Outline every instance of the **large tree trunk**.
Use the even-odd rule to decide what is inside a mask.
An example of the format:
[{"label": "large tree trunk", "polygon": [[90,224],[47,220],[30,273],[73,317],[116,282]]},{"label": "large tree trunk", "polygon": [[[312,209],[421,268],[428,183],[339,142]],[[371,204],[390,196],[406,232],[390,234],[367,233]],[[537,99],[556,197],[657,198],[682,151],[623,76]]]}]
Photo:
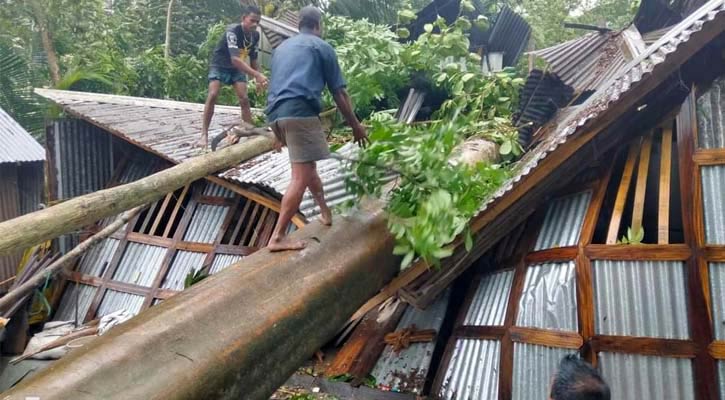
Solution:
[{"label": "large tree trunk", "polygon": [[52,38],[52,34],[50,30],[47,16],[44,9],[44,5],[37,2],[36,0],[29,1],[34,20],[38,26],[43,47],[46,53],[50,76],[50,77],[54,87],[61,81],[57,52]]},{"label": "large tree trunk", "polygon": [[349,217],[338,217],[331,228],[313,222],[294,233],[293,237],[308,240],[309,247],[301,252],[271,253],[263,249],[234,265],[154,307],[81,348],[3,394],[7,400],[23,399],[31,395],[47,400],[84,399],[229,399],[266,400],[302,363],[331,338],[353,312],[388,281],[398,269],[399,258],[392,255],[394,240],[387,231],[385,215],[379,211],[370,213],[361,212]]},{"label": "large tree trunk", "polygon": [[165,41],[164,56],[167,61],[170,59],[171,35],[171,24],[173,7],[175,0],[169,0],[168,4],[167,13],[165,33]]},{"label": "large tree trunk", "polygon": [[103,190],[75,198],[46,209],[0,223],[0,255],[7,254],[80,229],[108,216],[112,216],[141,205],[148,204],[187,184],[217,172],[234,166],[257,155],[271,150],[274,142],[266,137],[254,137],[244,142],[201,156],[129,184]]}]

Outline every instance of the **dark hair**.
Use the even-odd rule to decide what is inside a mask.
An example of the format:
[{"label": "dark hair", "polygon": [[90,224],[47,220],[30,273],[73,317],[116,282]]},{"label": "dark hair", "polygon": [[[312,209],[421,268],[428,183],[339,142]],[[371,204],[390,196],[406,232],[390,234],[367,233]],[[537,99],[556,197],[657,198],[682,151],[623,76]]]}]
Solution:
[{"label": "dark hair", "polygon": [[320,26],[322,17],[321,11],[317,8],[313,6],[305,6],[300,10],[298,15],[299,19],[299,29],[307,28],[308,29],[314,29]]},{"label": "dark hair", "polygon": [[253,14],[262,15],[260,8],[254,5],[250,5],[246,7],[245,7],[242,16],[247,16]]},{"label": "dark hair", "polygon": [[575,355],[568,355],[562,359],[552,385],[550,397],[554,400],[610,400],[610,391],[608,386],[595,368]]}]

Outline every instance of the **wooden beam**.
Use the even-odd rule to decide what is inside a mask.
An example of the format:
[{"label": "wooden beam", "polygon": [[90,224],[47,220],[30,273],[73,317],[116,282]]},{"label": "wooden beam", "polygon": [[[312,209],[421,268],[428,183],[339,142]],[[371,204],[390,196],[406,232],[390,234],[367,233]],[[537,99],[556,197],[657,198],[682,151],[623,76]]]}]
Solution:
[{"label": "wooden beam", "polygon": [[601,245],[593,244],[585,247],[585,255],[593,260],[613,260],[636,261],[686,261],[691,256],[692,252],[688,246],[682,244],[660,245],[649,245],[645,244],[637,245]]},{"label": "wooden beam", "polygon": [[658,244],[669,244],[669,227],[671,184],[670,186],[671,177],[672,155],[672,122],[669,122],[663,129],[662,138],[660,168],[659,193],[658,224]]},{"label": "wooden beam", "polygon": [[725,341],[716,341],[709,345],[709,351],[713,358],[715,358],[721,360],[725,360]]},{"label": "wooden beam", "polygon": [[192,183],[188,183],[183,189],[177,200],[177,201],[162,236],[165,238],[169,238],[173,225],[178,213],[182,206],[185,199],[189,192]]},{"label": "wooden beam", "polygon": [[506,329],[502,326],[459,326],[454,331],[453,336],[460,339],[472,339],[495,340],[500,340],[506,333]]},{"label": "wooden beam", "polygon": [[524,327],[511,327],[510,330],[511,339],[513,342],[533,344],[543,346],[565,348],[577,350],[583,345],[583,338],[578,333],[572,332],[558,331]]},{"label": "wooden beam", "polygon": [[607,235],[606,244],[614,244],[617,242],[617,238],[620,228],[621,220],[633,174],[635,164],[636,164],[639,145],[638,140],[631,143],[617,194]]},{"label": "wooden beam", "polygon": [[657,338],[650,338],[619,336],[599,335],[592,338],[591,343],[592,347],[595,352],[608,352],[625,353],[654,356],[681,358],[694,358],[698,351],[698,347],[694,341]]},{"label": "wooden beam", "polygon": [[651,132],[644,137],[640,153],[635,191],[631,228],[633,232],[637,232],[641,229],[643,229],[643,215],[644,211],[646,190],[652,143],[652,134]]},{"label": "wooden beam", "polygon": [[526,264],[535,264],[547,262],[552,262],[569,261],[574,260],[577,256],[578,251],[577,247],[561,247],[559,248],[555,248],[544,250],[536,251],[528,254],[525,258]]},{"label": "wooden beam", "polygon": [[707,165],[720,165],[725,164],[725,149],[720,148],[718,149],[700,149],[696,150],[692,158],[695,163],[700,166]]}]

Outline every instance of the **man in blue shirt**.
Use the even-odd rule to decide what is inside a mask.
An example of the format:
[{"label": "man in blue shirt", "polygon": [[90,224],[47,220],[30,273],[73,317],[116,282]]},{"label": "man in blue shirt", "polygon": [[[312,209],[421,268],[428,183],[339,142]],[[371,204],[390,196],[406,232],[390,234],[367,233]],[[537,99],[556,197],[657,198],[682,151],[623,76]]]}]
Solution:
[{"label": "man in blue shirt", "polygon": [[355,142],[362,147],[368,141],[365,129],[354,114],[350,98],[346,91],[346,83],[342,75],[335,51],[328,43],[321,39],[321,12],[313,6],[303,7],[299,14],[299,24],[300,34],[284,41],[275,51],[272,58],[270,84],[266,114],[280,146],[285,144],[288,148],[292,172],[292,179],[282,201],[280,214],[268,246],[270,251],[297,250],[306,247],[303,241],[291,241],[286,238],[286,230],[292,218],[299,208],[304,192],[308,187],[321,212],[320,221],[326,225],[332,224],[332,214],[325,201],[322,183],[316,169],[316,161],[328,158],[330,154],[325,134],[318,115],[322,111],[321,94],[326,85],[333,95],[336,105],[352,129]]},{"label": "man in blue shirt", "polygon": [[257,6],[248,6],[245,10],[240,23],[229,25],[219,40],[211,56],[208,78],[209,82],[209,89],[203,115],[202,133],[198,145],[205,149],[208,142],[208,128],[213,117],[215,105],[222,84],[232,85],[239,99],[243,121],[252,124],[252,118],[247,86],[247,76],[253,77],[259,87],[264,87],[267,83],[267,78],[259,72],[258,57],[258,50],[260,35],[257,29],[261,16],[261,12]]}]

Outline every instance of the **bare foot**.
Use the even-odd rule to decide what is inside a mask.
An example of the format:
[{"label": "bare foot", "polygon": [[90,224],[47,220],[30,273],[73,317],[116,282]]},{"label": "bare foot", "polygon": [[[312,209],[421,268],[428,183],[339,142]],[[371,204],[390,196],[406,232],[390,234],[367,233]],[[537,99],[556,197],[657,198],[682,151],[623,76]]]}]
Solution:
[{"label": "bare foot", "polygon": [[194,145],[195,147],[199,147],[203,149],[206,149],[208,145],[208,135],[202,135],[202,136]]},{"label": "bare foot", "polygon": [[324,211],[321,210],[321,213],[319,217],[319,220],[323,225],[330,226],[332,225],[332,212],[328,209]]},{"label": "bare foot", "polygon": [[227,142],[231,145],[238,143],[240,139],[240,137],[230,132],[231,133],[228,133],[226,138]]},{"label": "bare foot", "polygon": [[275,252],[291,250],[301,250],[306,247],[306,243],[303,241],[290,241],[286,239],[271,239],[268,245],[267,244],[267,249],[272,252]]}]

